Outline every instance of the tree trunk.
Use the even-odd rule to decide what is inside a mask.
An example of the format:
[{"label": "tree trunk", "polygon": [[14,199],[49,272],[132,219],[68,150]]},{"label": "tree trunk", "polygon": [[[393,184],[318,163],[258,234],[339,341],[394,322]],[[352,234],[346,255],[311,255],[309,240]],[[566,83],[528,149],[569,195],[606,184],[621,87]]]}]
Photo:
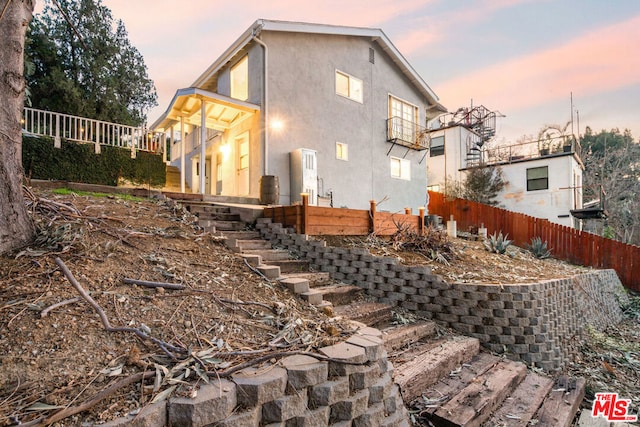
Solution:
[{"label": "tree trunk", "polygon": [[22,190],[23,173],[21,155],[21,146],[22,142],[21,125],[25,87],[25,80],[23,76],[24,48],[25,34],[33,12],[35,0],[0,0],[0,72],[0,253],[4,253],[28,243],[34,236],[34,227],[25,206]]}]

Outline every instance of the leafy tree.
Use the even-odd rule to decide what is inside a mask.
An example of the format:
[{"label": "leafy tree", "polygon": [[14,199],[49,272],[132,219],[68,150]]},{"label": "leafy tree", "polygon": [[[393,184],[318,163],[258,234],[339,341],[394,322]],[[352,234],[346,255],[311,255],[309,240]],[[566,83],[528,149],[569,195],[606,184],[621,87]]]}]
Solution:
[{"label": "leafy tree", "polygon": [[478,166],[467,171],[465,180],[462,186],[462,197],[466,199],[493,206],[498,204],[496,198],[505,185],[501,168],[497,166]]},{"label": "leafy tree", "polygon": [[24,23],[30,21],[34,7],[34,1],[24,0],[22,1],[6,1],[0,11],[0,90],[0,253],[7,252],[29,242],[34,236],[34,227],[27,213],[22,193],[23,170],[21,163],[21,127],[20,123],[24,102],[25,86],[23,74],[24,66],[23,50],[26,30]]},{"label": "leafy tree", "polygon": [[601,223],[595,231],[602,234],[606,233],[610,237],[629,243],[640,244],[640,234],[638,230],[640,226],[640,144],[634,141],[630,131],[626,130],[621,133],[619,129],[603,130],[595,134],[588,126],[581,140],[582,156],[585,166],[585,172],[583,177],[584,201],[599,199],[601,187],[606,194],[606,205],[609,216],[607,221]]},{"label": "leafy tree", "polygon": [[26,62],[33,65],[33,73],[26,75],[33,107],[130,125],[140,125],[146,118],[146,111],[157,104],[157,97],[154,85],[147,75],[147,69],[141,54],[129,41],[126,29],[121,19],[114,22],[110,9],[102,5],[102,0],[57,0],[55,5],[49,0],[45,0],[45,7],[42,14],[34,18],[30,25],[25,48]]}]

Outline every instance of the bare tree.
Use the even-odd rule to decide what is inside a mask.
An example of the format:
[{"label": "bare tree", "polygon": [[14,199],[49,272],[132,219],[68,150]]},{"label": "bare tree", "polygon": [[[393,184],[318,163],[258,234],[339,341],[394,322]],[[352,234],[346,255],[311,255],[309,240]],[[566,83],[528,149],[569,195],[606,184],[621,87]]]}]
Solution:
[{"label": "bare tree", "polygon": [[25,90],[25,80],[23,75],[25,34],[34,10],[35,0],[0,0],[0,72],[0,254],[24,245],[33,238],[34,228],[26,209],[22,192],[23,172],[21,158],[21,121]]}]

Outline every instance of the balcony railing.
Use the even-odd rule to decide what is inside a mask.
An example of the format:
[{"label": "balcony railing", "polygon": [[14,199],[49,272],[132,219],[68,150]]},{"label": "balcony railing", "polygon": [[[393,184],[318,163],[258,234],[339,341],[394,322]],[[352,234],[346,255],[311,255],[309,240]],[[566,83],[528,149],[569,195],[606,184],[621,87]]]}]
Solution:
[{"label": "balcony railing", "polygon": [[564,135],[562,136],[535,141],[506,146],[500,146],[492,148],[484,148],[481,150],[482,154],[482,163],[489,165],[511,163],[525,160],[570,154],[575,154],[579,159],[581,154],[581,146],[577,139],[571,135]]},{"label": "balcony railing", "polygon": [[411,149],[420,150],[425,150],[429,148],[430,138],[426,128],[415,123],[398,117],[392,117],[387,120],[387,142],[391,142]]},{"label": "balcony railing", "polygon": [[117,124],[75,116],[30,108],[24,108],[22,127],[24,133],[37,136],[53,137],[55,146],[60,147],[61,139],[82,143],[93,143],[96,147],[96,152],[100,152],[100,146],[106,145],[128,149],[132,151],[132,157],[135,157],[136,151],[142,151],[164,153],[165,134],[161,132],[152,132],[142,127],[136,127]]}]

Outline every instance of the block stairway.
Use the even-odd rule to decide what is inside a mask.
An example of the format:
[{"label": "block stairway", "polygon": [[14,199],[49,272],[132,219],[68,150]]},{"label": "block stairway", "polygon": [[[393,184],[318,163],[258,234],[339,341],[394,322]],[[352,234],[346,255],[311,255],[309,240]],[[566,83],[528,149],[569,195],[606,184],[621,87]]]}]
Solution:
[{"label": "block stairway", "polygon": [[[242,230],[246,226],[222,208],[212,207],[200,214],[201,225],[221,232],[228,247],[239,254],[252,266],[267,278],[278,281],[292,292],[311,304],[324,309],[328,314],[345,317],[380,330],[386,351],[394,367],[394,382],[400,386],[404,402],[412,413],[416,425],[427,426],[496,427],[527,426],[531,422],[541,426],[557,426],[568,427],[572,424],[585,392],[585,380],[558,376],[557,380],[527,370],[525,365],[482,351],[476,338],[447,334],[439,335],[435,322],[426,321],[393,327],[391,306],[364,300],[361,288],[334,282],[328,273],[309,271],[309,262],[298,259],[284,248],[273,248],[270,242],[261,238],[261,232]],[[270,226],[270,219],[260,218],[257,225],[258,230]]]}]

